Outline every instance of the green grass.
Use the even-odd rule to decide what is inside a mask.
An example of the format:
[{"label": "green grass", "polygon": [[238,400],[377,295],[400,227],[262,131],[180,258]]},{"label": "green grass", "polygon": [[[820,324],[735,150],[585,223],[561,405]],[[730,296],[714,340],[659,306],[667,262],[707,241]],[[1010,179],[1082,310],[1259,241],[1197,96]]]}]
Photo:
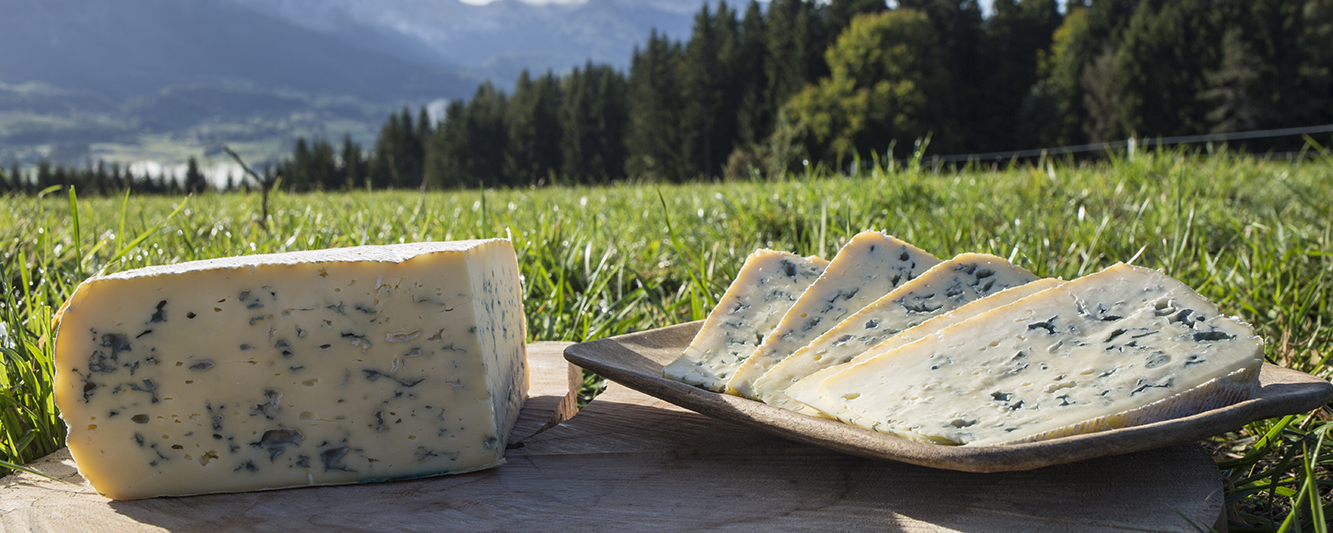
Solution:
[{"label": "green grass", "polygon": [[[1273,362],[1329,379],[1333,316],[1333,157],[1293,162],[1161,152],[1096,164],[1048,163],[1010,168],[977,168],[937,172],[918,166],[870,169],[855,176],[795,175],[772,181],[678,185],[628,184],[599,188],[563,187],[428,193],[375,191],[345,194],[274,195],[267,234],[254,220],[260,210],[258,194],[207,195],[193,198],[100,198],[72,201],[59,191],[39,199],[9,197],[0,213],[1,321],[8,333],[0,337],[6,372],[0,375],[0,460],[22,464],[59,448],[64,434],[50,399],[51,315],[80,280],[93,273],[222,256],[356,245],[512,235],[522,269],[530,340],[583,341],[703,318],[751,250],[766,247],[831,257],[847,238],[865,228],[884,229],[941,257],[972,251],[1001,255],[1040,275],[1070,279],[1121,261],[1159,268],[1193,286],[1227,312],[1245,318],[1267,341],[1266,356]],[[1333,438],[1328,437],[1333,410],[1253,423],[1210,442],[1224,474],[1232,531],[1326,531],[1333,491]],[[588,376],[585,399],[601,385],[597,376]]]}]

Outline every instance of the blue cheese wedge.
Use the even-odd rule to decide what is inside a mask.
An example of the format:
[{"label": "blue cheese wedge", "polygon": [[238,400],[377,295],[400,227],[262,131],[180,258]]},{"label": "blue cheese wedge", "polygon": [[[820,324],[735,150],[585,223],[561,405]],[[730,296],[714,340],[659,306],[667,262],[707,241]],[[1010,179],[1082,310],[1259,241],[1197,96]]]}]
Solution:
[{"label": "blue cheese wedge", "polygon": [[819,398],[817,411],[811,404],[800,403],[791,409],[801,412],[854,424],[855,414],[842,408],[840,404],[823,396],[823,391],[818,388],[823,380],[854,365],[927,337],[943,329],[1002,306],[1010,304],[1027,297],[1061,285],[1063,281],[1048,278],[1035,281],[999,292],[967,304],[950,312],[939,315],[889,338],[847,362],[819,370],[801,379],[787,388],[786,394],[793,398],[812,394]]},{"label": "blue cheese wedge", "polygon": [[689,346],[680,357],[663,369],[665,377],[717,392],[723,391],[727,381],[753,352],[767,333],[773,329],[802,292],[822,274],[829,261],[816,257],[803,257],[790,253],[761,249],[748,256],[740,271]]},{"label": "blue cheese wedge", "polygon": [[727,392],[758,400],[754,383],[768,370],[849,316],[939,263],[938,258],[896,238],[874,231],[866,231],[855,236],[841,248],[820,277],[798,299],[750,357],[741,366],[727,384]]},{"label": "blue cheese wedge", "polygon": [[120,499],[364,482],[465,472],[498,466],[527,390],[524,320],[516,254],[506,239],[353,248],[239,257],[146,268],[90,279],[79,286],[62,311],[55,348],[55,397],[68,430],[68,445],[82,475],[104,496]]},{"label": "blue cheese wedge", "polygon": [[[857,424],[888,433],[910,433],[935,442],[969,445],[994,445],[1038,440],[1142,424],[1196,413],[1245,399],[1257,390],[1264,345],[1248,325],[1223,315],[1209,302],[1177,280],[1153,270],[1121,264],[983,314],[839,372],[820,383],[825,394],[859,416]],[[818,398],[796,397],[807,404]]]},{"label": "blue cheese wedge", "polygon": [[755,382],[754,395],[763,402],[784,408],[797,408],[801,405],[783,392],[795,382],[821,369],[845,363],[897,334],[932,318],[992,294],[1037,280],[1037,276],[994,255],[966,253],[939,264],[853,314],[776,365]]}]

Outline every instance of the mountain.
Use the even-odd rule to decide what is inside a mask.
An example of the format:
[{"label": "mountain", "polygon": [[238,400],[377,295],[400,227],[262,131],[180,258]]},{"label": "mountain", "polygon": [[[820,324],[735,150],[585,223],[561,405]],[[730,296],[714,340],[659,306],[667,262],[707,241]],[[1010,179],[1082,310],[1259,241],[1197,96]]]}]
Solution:
[{"label": "mountain", "polygon": [[[239,138],[266,147],[258,157],[272,158],[287,148],[296,135],[351,136],[368,143],[388,113],[405,105],[414,108],[427,102],[468,97],[486,78],[507,89],[522,69],[562,72],[591,60],[627,69],[632,50],[654,27],[676,38],[686,37],[702,0],[589,0],[573,3],[531,4],[516,0],[497,0],[481,6],[452,0],[31,0],[0,0],[5,29],[0,32],[0,164],[14,158],[29,164],[46,157],[69,162],[93,159],[180,158],[199,150],[215,152],[218,144]],[[135,147],[172,145],[169,150],[145,151]]]},{"label": "mountain", "polygon": [[627,69],[634,45],[644,42],[652,28],[676,38],[686,38],[703,0],[594,0],[563,2],[531,3],[515,0],[496,0],[480,6],[455,0],[231,0],[288,22],[338,38],[347,44],[415,60],[463,67],[476,76],[492,79],[499,86],[509,86],[521,70],[562,72],[589,60]]},{"label": "mountain", "polygon": [[475,83],[440,63],[426,64],[350,45],[327,34],[264,15],[244,6],[223,1],[174,0],[0,0],[0,12],[6,13],[6,30],[0,33],[0,55],[0,79],[8,83],[41,82],[67,89],[92,91],[115,99],[150,94],[170,85],[200,83],[313,93],[351,95],[368,99],[399,99],[462,95]]},{"label": "mountain", "polygon": [[653,28],[679,38],[687,35],[702,0],[590,0],[578,3],[531,4],[515,0],[498,0],[481,6],[449,0],[148,0],[0,0],[7,24],[0,43],[0,81],[7,83],[41,82],[69,90],[89,91],[114,98],[151,94],[167,86],[197,83],[320,94],[350,95],[374,101],[466,96],[484,78],[506,87],[521,69],[565,71],[589,60],[627,68],[631,51]]}]

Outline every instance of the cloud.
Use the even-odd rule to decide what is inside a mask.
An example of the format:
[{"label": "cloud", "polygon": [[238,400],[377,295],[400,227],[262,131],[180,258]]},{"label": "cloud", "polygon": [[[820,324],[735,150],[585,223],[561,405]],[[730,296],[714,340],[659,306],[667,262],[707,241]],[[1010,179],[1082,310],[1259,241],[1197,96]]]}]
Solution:
[{"label": "cloud", "polygon": [[[570,5],[574,5],[586,3],[589,0],[518,0],[524,3],[534,5],[561,4]],[[463,3],[473,5],[486,5],[497,0],[459,0]]]}]

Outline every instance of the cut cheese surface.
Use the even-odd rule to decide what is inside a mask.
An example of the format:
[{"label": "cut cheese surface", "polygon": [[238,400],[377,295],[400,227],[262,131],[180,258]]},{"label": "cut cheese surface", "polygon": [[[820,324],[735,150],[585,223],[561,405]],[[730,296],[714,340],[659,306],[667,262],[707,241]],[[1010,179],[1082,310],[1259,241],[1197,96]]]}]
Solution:
[{"label": "cut cheese surface", "polygon": [[745,362],[727,384],[727,392],[755,399],[754,382],[775,365],[849,316],[939,263],[938,258],[896,238],[874,231],[866,231],[855,236],[841,248],[822,274],[798,299],[750,357]]},{"label": "cut cheese surface", "polygon": [[[1141,424],[1234,403],[1257,391],[1263,344],[1248,325],[1219,314],[1216,308],[1181,282],[1153,270],[1121,264],[993,310],[836,373],[820,383],[825,395],[859,416],[857,424],[888,433],[911,433],[933,441],[972,445],[997,445]],[[796,397],[806,403],[819,402],[820,398]]]},{"label": "cut cheese surface", "polygon": [[727,381],[754,351],[766,333],[772,330],[801,293],[817,279],[829,262],[817,257],[803,257],[790,253],[761,249],[748,256],[733,282],[706,319],[703,326],[689,346],[679,358],[664,368],[665,377],[718,392],[723,390]]},{"label": "cut cheese surface", "polygon": [[932,318],[992,294],[1037,280],[1037,276],[994,255],[967,253],[938,264],[919,276],[899,286],[886,295],[856,312],[776,365],[754,383],[755,396],[766,403],[781,407],[793,408],[794,401],[784,391],[795,382],[821,369],[845,363],[895,335]]},{"label": "cut cheese surface", "polygon": [[[787,388],[786,392],[790,397],[813,395],[820,398],[818,411],[827,417],[837,419],[846,423],[854,423],[855,415],[843,408],[841,404],[824,397],[823,392],[819,387],[823,380],[854,365],[929,336],[943,329],[1002,306],[1010,304],[1032,295],[1062,285],[1063,281],[1049,278],[1035,281],[999,292],[967,304],[948,313],[939,315],[889,338],[848,362],[822,369],[801,379]],[[809,413],[798,407],[793,410]],[[801,404],[809,409],[811,404]]]},{"label": "cut cheese surface", "polygon": [[140,269],[91,279],[80,285],[62,311],[55,349],[55,397],[69,430],[68,445],[81,473],[101,494],[118,499],[362,482],[465,472],[498,465],[527,390],[524,322],[516,256],[508,240],[485,240],[369,247],[238,257]]}]

